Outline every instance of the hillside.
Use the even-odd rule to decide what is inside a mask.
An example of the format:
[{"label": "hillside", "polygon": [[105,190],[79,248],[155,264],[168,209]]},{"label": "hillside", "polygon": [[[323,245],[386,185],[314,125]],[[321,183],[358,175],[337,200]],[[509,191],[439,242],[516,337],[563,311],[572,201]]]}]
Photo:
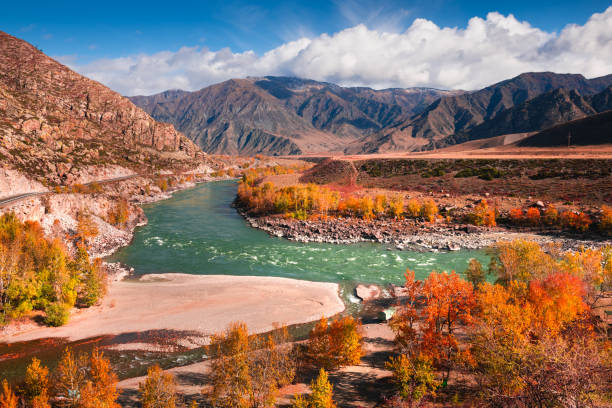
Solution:
[{"label": "hillside", "polygon": [[343,151],[346,145],[368,134],[372,134],[395,122],[420,112],[433,101],[449,92],[426,88],[374,90],[369,88],[345,88],[333,84],[295,78],[275,77],[236,79],[210,86],[196,92],[168,91],[156,95],[130,97],[132,101],[159,120],[171,123],[207,152],[231,154],[294,154],[316,152]]},{"label": "hillside", "polygon": [[[351,147],[349,152],[354,153],[360,151],[368,153],[399,151],[427,150],[462,141],[472,140],[468,132],[511,108],[548,92],[560,89],[575,90],[580,95],[592,95],[600,92],[612,83],[612,75],[589,80],[578,74],[558,74],[546,72],[544,73],[526,73],[490,86],[478,91],[444,97],[431,104],[425,111],[394,126],[388,128],[372,136],[363,138],[360,143]],[[541,108],[537,103],[514,116],[508,115],[495,125],[503,129],[503,133],[497,133],[486,126],[477,131],[479,137],[491,137],[506,133],[510,134],[523,132],[534,126],[543,126],[548,122],[537,115]],[[575,101],[576,97],[567,95],[552,95],[553,98],[569,99],[570,104],[576,103],[577,111],[584,103]],[[573,119],[572,114],[567,112],[565,118]]]},{"label": "hillside", "polygon": [[442,139],[436,143],[438,147],[504,135],[516,133],[534,132],[551,127],[558,124],[586,117],[610,109],[605,97],[611,93],[609,88],[594,96],[582,96],[577,90],[569,90],[561,88],[538,96],[521,104],[505,110],[501,112],[493,118],[479,125],[464,133],[459,133]]},{"label": "hillside", "polygon": [[608,111],[552,127],[522,140],[518,142],[518,146],[531,147],[577,146],[592,145],[612,144],[612,111]]},{"label": "hillside", "polygon": [[0,135],[2,140],[0,155],[3,163],[49,184],[62,184],[81,168],[100,165],[117,165],[137,171],[157,171],[163,168],[174,168],[193,164],[197,155],[202,154],[194,144],[171,125],[156,121],[126,98],[98,83],[80,75],[47,56],[33,46],[8,34],[0,32]]}]

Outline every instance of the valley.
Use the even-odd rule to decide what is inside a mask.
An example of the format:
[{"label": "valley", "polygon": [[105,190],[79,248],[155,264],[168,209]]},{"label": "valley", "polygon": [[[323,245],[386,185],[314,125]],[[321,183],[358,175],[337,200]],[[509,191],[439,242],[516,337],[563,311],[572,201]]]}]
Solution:
[{"label": "valley", "polygon": [[511,407],[609,407],[612,396],[610,345],[612,296],[612,76],[529,71],[478,89],[394,88],[377,89],[282,75],[235,77],[192,91],[173,89],[152,95],[124,96],[51,57],[33,45],[0,30],[0,408],[175,408],[179,407],[268,408],[275,406],[298,408],[368,407],[375,408],[470,406]]}]

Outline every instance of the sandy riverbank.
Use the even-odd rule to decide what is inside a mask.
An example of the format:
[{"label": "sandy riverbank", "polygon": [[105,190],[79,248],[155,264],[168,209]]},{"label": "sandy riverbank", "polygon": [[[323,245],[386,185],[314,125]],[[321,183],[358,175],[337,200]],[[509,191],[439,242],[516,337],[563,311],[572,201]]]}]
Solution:
[{"label": "sandy riverbank", "polygon": [[273,329],[275,324],[295,324],[309,322],[321,317],[334,315],[344,310],[344,305],[338,294],[338,284],[313,282],[273,277],[255,277],[215,275],[208,276],[180,274],[156,274],[143,276],[138,280],[125,280],[113,283],[101,305],[76,311],[66,325],[58,328],[28,325],[0,338],[0,342],[12,343],[50,337],[63,338],[72,341],[98,336],[151,331],[173,331],[185,341],[184,346],[196,346],[205,342],[205,336],[224,330],[230,322],[241,320],[247,324],[251,332],[264,332]]}]

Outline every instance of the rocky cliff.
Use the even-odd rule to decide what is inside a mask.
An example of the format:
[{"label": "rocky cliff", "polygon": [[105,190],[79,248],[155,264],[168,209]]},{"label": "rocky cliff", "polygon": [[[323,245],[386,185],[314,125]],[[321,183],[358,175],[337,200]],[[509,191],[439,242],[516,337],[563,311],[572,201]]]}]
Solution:
[{"label": "rocky cliff", "polygon": [[0,155],[2,163],[51,184],[65,182],[65,175],[74,167],[104,164],[114,164],[140,171],[149,171],[157,168],[180,166],[193,162],[199,150],[193,143],[169,124],[157,122],[128,99],[100,84],[82,76],[44,54],[34,46],[0,31]]}]

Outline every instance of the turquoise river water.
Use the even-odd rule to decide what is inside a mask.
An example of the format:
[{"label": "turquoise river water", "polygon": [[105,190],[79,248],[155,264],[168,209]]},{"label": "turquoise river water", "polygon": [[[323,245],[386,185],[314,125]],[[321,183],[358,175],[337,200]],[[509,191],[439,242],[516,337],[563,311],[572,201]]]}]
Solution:
[{"label": "turquoise river water", "polygon": [[376,243],[364,243],[345,245],[314,243],[300,243],[270,236],[265,232],[250,227],[231,205],[236,193],[236,183],[227,181],[202,184],[192,189],[177,192],[171,199],[143,206],[150,223],[136,231],[133,243],[117,252],[109,260],[122,262],[135,268],[136,274],[163,273],[217,274],[275,276],[317,281],[348,283],[402,283],[404,271],[408,268],[414,270],[418,279],[423,279],[433,270],[464,271],[470,258],[477,258],[483,262],[488,262],[487,256],[481,251],[461,251],[441,253],[401,251]]}]

